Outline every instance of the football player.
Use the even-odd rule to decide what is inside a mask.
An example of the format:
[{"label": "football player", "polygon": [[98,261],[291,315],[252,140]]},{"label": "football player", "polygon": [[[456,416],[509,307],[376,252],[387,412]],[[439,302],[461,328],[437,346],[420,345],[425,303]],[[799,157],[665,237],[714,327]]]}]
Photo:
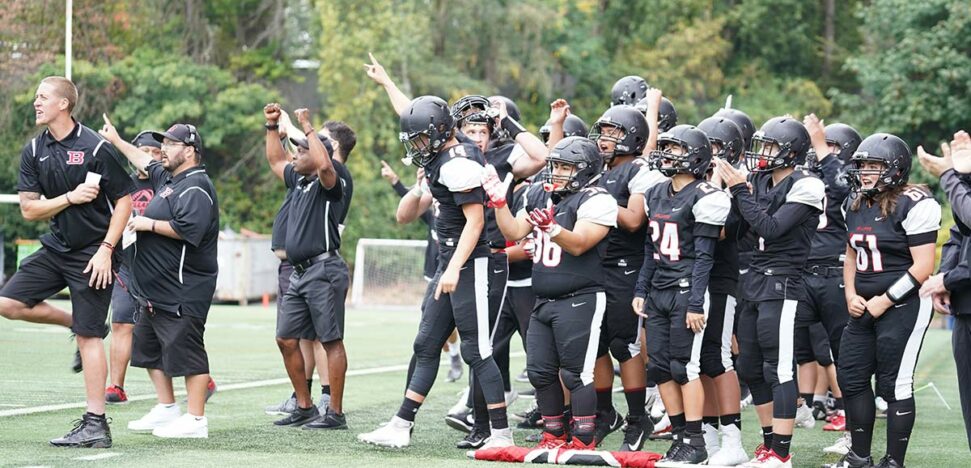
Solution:
[{"label": "football player", "polygon": [[751,151],[746,152],[746,165],[750,172],[751,192],[742,174],[726,161],[717,160],[715,171],[730,189],[734,204],[756,238],[750,266],[751,271],[742,281],[741,289],[746,300],[739,314],[737,336],[740,352],[737,364],[739,375],[750,387],[763,432],[763,441],[750,465],[760,467],[791,467],[790,447],[798,394],[794,377],[793,350],[793,326],[798,302],[806,299],[801,277],[823,206],[825,188],[821,180],[804,171],[797,171],[795,165],[804,160],[810,145],[809,134],[802,123],[790,117],[776,117],[765,123],[753,137]]},{"label": "football player", "polygon": [[918,297],[918,289],[933,271],[936,257],[936,241],[941,219],[941,207],[926,187],[908,184],[912,157],[909,145],[892,134],[878,133],[865,138],[850,160],[849,179],[853,195],[843,203],[848,237],[844,270],[845,294],[850,317],[842,335],[838,375],[845,402],[852,448],[836,466],[843,467],[872,466],[871,449],[875,411],[874,397],[871,379],[875,376],[877,393],[888,402],[887,421],[887,453],[876,467],[903,467],[916,413],[913,391],[913,376],[919,353],[932,313],[930,299]]}]

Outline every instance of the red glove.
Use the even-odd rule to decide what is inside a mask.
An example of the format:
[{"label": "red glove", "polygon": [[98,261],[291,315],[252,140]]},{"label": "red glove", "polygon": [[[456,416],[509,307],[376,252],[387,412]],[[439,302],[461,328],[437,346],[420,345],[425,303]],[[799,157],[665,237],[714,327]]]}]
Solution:
[{"label": "red glove", "polygon": [[494,166],[490,164],[486,164],[481,178],[482,186],[489,199],[488,206],[494,208],[501,208],[507,205],[506,195],[510,184],[512,180],[512,174],[507,174],[504,180],[500,180]]},{"label": "red glove", "polygon": [[527,221],[535,227],[548,234],[550,238],[556,237],[561,232],[562,228],[555,220],[553,210],[553,208],[548,208],[544,209],[536,208],[529,215]]}]

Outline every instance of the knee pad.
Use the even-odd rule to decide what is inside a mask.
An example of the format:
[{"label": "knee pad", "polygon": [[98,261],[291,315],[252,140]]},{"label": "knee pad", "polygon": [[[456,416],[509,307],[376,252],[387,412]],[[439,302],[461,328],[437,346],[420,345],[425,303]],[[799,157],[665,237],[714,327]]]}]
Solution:
[{"label": "knee pad", "polygon": [[710,354],[702,353],[700,361],[700,368],[701,374],[711,378],[715,378],[730,370],[725,368],[719,356],[717,356]]},{"label": "knee pad", "polygon": [[640,353],[640,347],[636,340],[632,342],[626,339],[620,338],[613,338],[609,344],[610,354],[617,360],[622,363],[625,362]]},{"label": "knee pad", "polygon": [[820,355],[816,356],[816,361],[820,366],[827,367],[834,364],[834,363],[830,356],[828,354],[826,355]]},{"label": "knee pad", "polygon": [[837,380],[844,399],[850,398],[867,393],[873,393],[869,376],[862,378],[856,378],[844,369],[837,368]]},{"label": "knee pad", "polygon": [[744,359],[738,359],[735,368],[738,375],[741,380],[750,386],[754,386],[765,382],[761,365],[757,363],[753,363]]},{"label": "knee pad", "polygon": [[773,385],[794,381],[796,377],[795,367],[794,363],[771,363],[767,361],[762,364],[763,379],[767,382]]},{"label": "knee pad", "polygon": [[558,375],[554,372],[549,372],[527,368],[527,375],[531,386],[536,389],[546,388],[548,386],[558,382]]},{"label": "knee pad", "polygon": [[657,360],[650,360],[647,365],[647,369],[648,381],[656,382],[656,384],[662,384],[672,380],[672,376],[669,368],[658,363]]},{"label": "knee pad", "polygon": [[670,366],[670,372],[673,379],[676,382],[680,385],[684,385],[689,382],[688,373],[685,363],[681,362],[682,361],[672,359]]},{"label": "knee pad", "polygon": [[773,399],[773,395],[771,387],[768,383],[762,381],[756,384],[749,383],[749,387],[753,400],[753,404],[757,406],[771,402]]},{"label": "knee pad", "polygon": [[560,369],[559,374],[560,378],[568,390],[574,391],[584,386],[585,385],[582,380],[580,374],[566,370],[567,369]]}]

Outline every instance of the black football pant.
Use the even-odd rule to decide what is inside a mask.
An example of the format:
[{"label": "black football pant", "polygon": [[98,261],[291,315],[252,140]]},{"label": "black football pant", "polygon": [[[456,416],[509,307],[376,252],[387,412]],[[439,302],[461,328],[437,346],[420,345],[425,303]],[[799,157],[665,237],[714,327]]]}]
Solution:
[{"label": "black football pant", "polygon": [[[820,364],[826,366],[839,360],[840,344],[843,332],[849,318],[842,276],[842,267],[833,267],[815,266],[802,276],[807,299],[798,303],[795,330],[795,345],[797,361],[800,365],[815,360]],[[818,338],[819,331],[812,330],[815,323],[822,323],[825,334],[828,339],[827,350],[823,350]]]},{"label": "black football pant", "polygon": [[745,301],[740,313],[736,337],[738,342],[740,353],[737,361],[736,370],[739,376],[749,386],[755,406],[773,402],[773,417],[779,419],[791,419],[795,417],[798,393],[795,379],[794,342],[794,325],[798,301],[787,299],[785,300],[753,301]]}]

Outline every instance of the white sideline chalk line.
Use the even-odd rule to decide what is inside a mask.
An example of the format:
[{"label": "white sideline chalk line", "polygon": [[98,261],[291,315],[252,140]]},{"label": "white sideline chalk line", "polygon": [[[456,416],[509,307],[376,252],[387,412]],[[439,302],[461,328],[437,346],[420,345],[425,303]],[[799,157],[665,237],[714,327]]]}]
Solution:
[{"label": "white sideline chalk line", "polygon": [[94,461],[101,460],[118,456],[122,456],[122,453],[116,452],[108,452],[94,455],[90,455],[74,458],[74,460],[87,461]]},{"label": "white sideline chalk line", "polygon": [[[0,411],[0,417],[18,416],[69,409],[86,408],[86,402],[76,402],[5,410]],[[256,388],[290,383],[289,377],[222,385],[217,385],[217,392]],[[386,366],[353,370],[347,372],[346,377],[361,376],[408,370],[408,364],[400,365]],[[150,400],[154,400],[157,396],[153,394],[130,396],[128,402]],[[510,353],[510,357],[522,357],[526,354],[522,352]],[[179,390],[175,392],[175,396],[182,396],[186,394],[185,390]],[[447,360],[441,363],[440,367],[450,364]]]}]

